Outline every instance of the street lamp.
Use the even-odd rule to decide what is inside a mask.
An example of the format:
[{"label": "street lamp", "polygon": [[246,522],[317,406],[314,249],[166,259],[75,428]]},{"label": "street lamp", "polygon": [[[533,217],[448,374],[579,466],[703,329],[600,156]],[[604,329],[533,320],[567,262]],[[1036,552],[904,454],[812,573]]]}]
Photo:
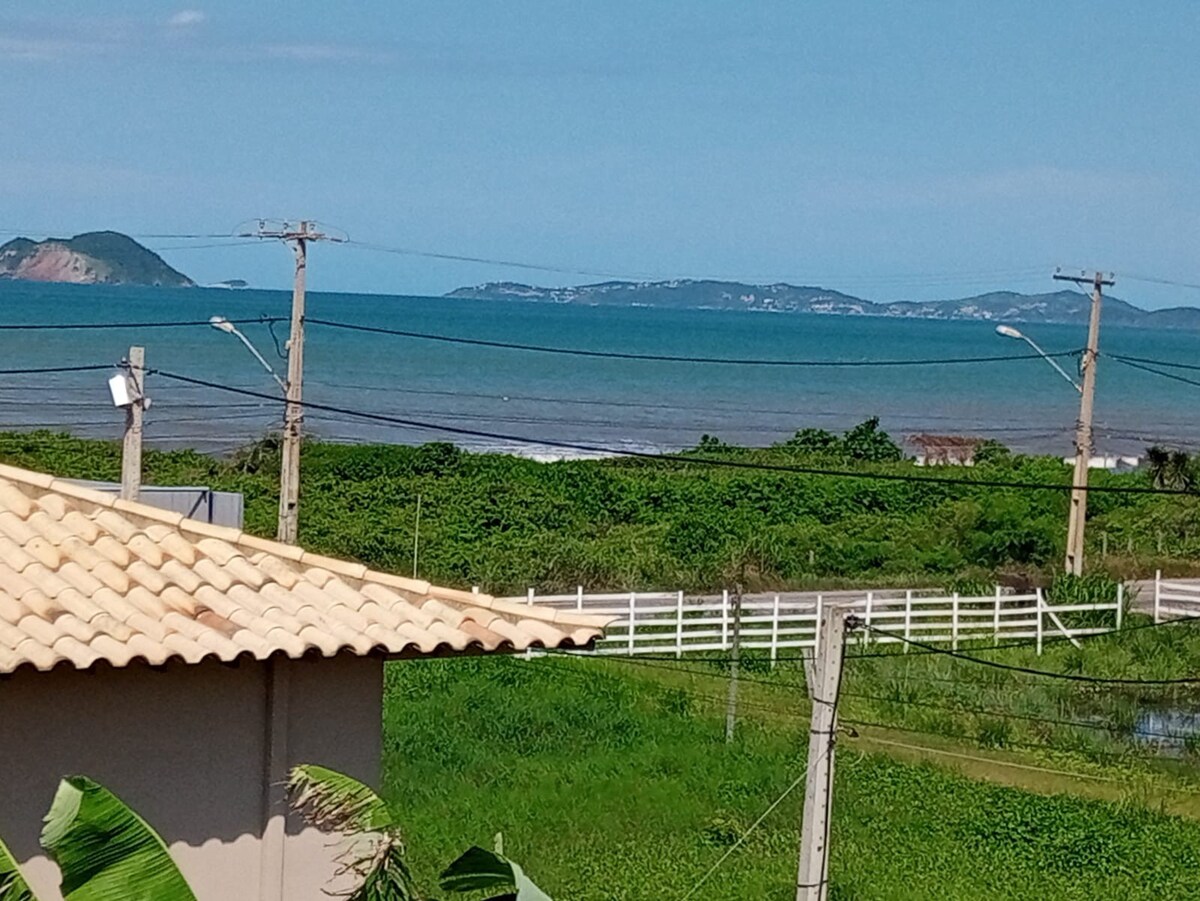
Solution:
[{"label": "street lamp", "polygon": [[209,323],[213,328],[232,335],[239,339],[246,348],[272,377],[286,396],[288,388],[285,381],[278,376],[268,362],[246,337],[226,317],[215,315],[210,318]]},{"label": "street lamp", "polygon": [[1020,331],[1012,326],[1001,324],[996,327],[995,332],[1001,336],[1025,341],[1069,383],[1079,392],[1082,393],[1082,388],[1058,363],[1030,338]]},{"label": "street lamp", "polygon": [[[1091,299],[1087,345],[1080,361],[1082,385],[1077,383],[1048,355],[1034,342],[1012,326],[1000,325],[995,329],[1000,336],[1024,340],[1080,393],[1080,410],[1076,425],[1076,450],[1069,509],[1064,571],[1076,576],[1083,575],[1087,497],[1090,465],[1093,449],[1093,416],[1096,366],[1102,294],[1102,286],[1113,284],[1113,279],[1096,272],[1093,277],[1094,289]],[[1060,280],[1083,281],[1082,277],[1067,276],[1056,273],[1054,277]]]}]

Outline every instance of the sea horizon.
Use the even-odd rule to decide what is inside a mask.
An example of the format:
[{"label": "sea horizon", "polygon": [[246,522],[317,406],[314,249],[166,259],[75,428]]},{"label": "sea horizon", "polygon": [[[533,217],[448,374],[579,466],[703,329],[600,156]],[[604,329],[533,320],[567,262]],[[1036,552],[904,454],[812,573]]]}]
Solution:
[{"label": "sea horizon", "polygon": [[[1044,361],[1036,358],[953,365],[821,368],[723,365],[563,356],[356,332],[309,324],[305,348],[305,399],[337,410],[309,410],[305,433],[327,440],[412,444],[447,439],[468,448],[549,458],[563,454],[554,441],[607,450],[671,451],[694,446],[706,434],[734,444],[766,446],[809,426],[838,432],[875,415],[898,442],[918,433],[959,434],[999,440],[1018,451],[1070,455],[1079,396]],[[477,300],[407,295],[309,291],[307,316],[349,324],[490,341],[664,356],[839,361],[917,360],[1028,355],[1027,345],[995,336],[995,322],[795,313],[766,318],[737,311]],[[4,370],[117,363],[135,342],[146,347],[148,368],[233,388],[242,394],[152,375],[148,381],[147,444],[224,452],[256,439],[279,424],[278,386],[233,336],[197,324],[170,328],[4,330]],[[1102,326],[1096,407],[1096,454],[1140,454],[1148,444],[1200,446],[1200,428],[1187,413],[1199,389],[1121,365],[1104,352],[1187,364],[1196,358],[1200,333],[1129,326]],[[206,322],[213,314],[244,320],[288,315],[291,291],[249,288],[84,286],[0,281],[0,324]],[[119,438],[124,420],[108,399],[105,372],[0,375],[0,428],[50,428],[90,437]],[[1036,324],[1026,329],[1049,354],[1077,350],[1086,332],[1076,325]],[[280,374],[286,370],[267,326],[251,322],[239,326]],[[349,412],[409,420],[409,426],[370,420]],[[274,326],[278,342],[286,339],[287,323]]]}]

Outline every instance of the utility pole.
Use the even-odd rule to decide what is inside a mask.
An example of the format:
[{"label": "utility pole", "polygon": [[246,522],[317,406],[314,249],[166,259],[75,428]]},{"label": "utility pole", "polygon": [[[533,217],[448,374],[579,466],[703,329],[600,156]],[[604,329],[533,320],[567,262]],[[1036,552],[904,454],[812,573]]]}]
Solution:
[{"label": "utility pole", "polygon": [[1090,462],[1093,451],[1093,414],[1096,368],[1103,287],[1114,285],[1114,277],[1110,274],[1106,276],[1099,272],[1070,275],[1058,271],[1053,276],[1054,280],[1069,281],[1078,285],[1091,284],[1092,289],[1087,345],[1081,359],[1082,380],[1080,410],[1076,433],[1076,454],[1069,511],[1068,533],[1064,566],[1065,571],[1077,576],[1082,575],[1083,569],[1087,498]]},{"label": "utility pole", "polygon": [[733,742],[736,721],[740,662],[742,603],[743,588],[740,582],[735,585],[733,608],[732,639],[730,662],[730,680],[728,693],[725,735],[726,744]]},{"label": "utility pole", "polygon": [[145,351],[143,346],[131,346],[126,364],[131,403],[125,406],[125,423],[122,452],[121,498],[134,501],[139,499],[142,475],[143,415],[148,404],[144,391],[145,363]]},{"label": "utility pole", "polygon": [[824,607],[820,624],[820,643],[809,681],[812,709],[806,776],[806,786],[796,894],[797,901],[828,901],[828,875],[830,816],[832,805],[838,698],[842,671],[845,632],[849,624],[846,609],[833,605]]},{"label": "utility pole", "polygon": [[283,429],[277,540],[291,545],[297,542],[299,502],[301,431],[303,416],[303,401],[302,388],[307,246],[309,242],[327,240],[328,236],[316,230],[312,222],[302,220],[295,226],[285,221],[279,229],[268,228],[263,220],[256,231],[245,236],[278,239],[292,246],[295,257],[295,269],[288,354],[288,371],[286,383],[286,403]]}]

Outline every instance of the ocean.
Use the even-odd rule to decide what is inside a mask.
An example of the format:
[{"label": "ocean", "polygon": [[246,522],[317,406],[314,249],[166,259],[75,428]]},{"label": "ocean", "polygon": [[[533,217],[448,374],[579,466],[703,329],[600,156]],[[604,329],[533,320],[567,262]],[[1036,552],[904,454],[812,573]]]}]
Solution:
[{"label": "ocean", "polygon": [[[968,364],[885,368],[787,368],[571,357],[354,332],[310,324],[305,343],[305,397],[308,402],[489,434],[488,438],[371,421],[340,413],[308,411],[305,432],[328,440],[401,443],[449,440],[468,447],[550,457],[563,454],[541,442],[563,441],[600,448],[666,450],[692,446],[706,433],[735,444],[768,445],[808,426],[840,431],[874,415],[897,440],[921,432],[991,437],[1023,451],[1070,455],[1079,396],[1043,359]],[[499,341],[670,356],[833,360],[922,359],[1026,354],[1027,344],[995,335],[995,323],[565,305],[313,292],[308,295],[308,317],[379,327]],[[235,338],[205,325],[167,328],[0,330],[0,370],[118,363],[132,343],[146,346],[147,367],[274,396],[278,386]],[[49,285],[0,281],[0,326],[37,323],[206,321],[213,315],[242,319],[288,315],[291,293],[281,291]],[[1200,389],[1100,358],[1096,404],[1097,453],[1140,453],[1149,442],[1200,447],[1200,423],[1193,414]],[[152,375],[147,382],[146,442],[154,446],[227,452],[279,425],[282,404]],[[86,436],[120,437],[124,414],[110,404],[106,370],[69,373],[0,374],[0,429],[59,429]],[[1101,327],[1101,351],[1185,363],[1200,362],[1200,332]],[[1082,326],[1030,325],[1021,327],[1049,353],[1077,349],[1086,341]],[[258,322],[239,326],[282,377],[287,370],[267,327]],[[280,341],[286,338],[287,322],[274,327]]]}]

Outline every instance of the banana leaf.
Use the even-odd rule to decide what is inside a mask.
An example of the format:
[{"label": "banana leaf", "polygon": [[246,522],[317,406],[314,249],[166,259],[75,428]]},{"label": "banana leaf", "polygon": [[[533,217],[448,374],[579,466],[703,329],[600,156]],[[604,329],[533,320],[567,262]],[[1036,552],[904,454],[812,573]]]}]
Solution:
[{"label": "banana leaf", "polygon": [[195,901],[195,897],[173,861],[164,842],[142,818],[107,789],[86,777],[74,776],[62,780],[46,817],[41,837],[41,845],[56,861],[62,873],[61,891],[66,901]]},{"label": "banana leaf", "polygon": [[299,765],[290,770],[288,786],[292,805],[309,824],[324,831],[339,833],[346,837],[346,847],[339,855],[340,875],[354,874],[358,883],[352,890],[337,893],[347,901],[419,901],[420,895],[404,858],[403,838],[397,820],[385,801],[369,786],[343,773],[315,765]]},{"label": "banana leaf", "polygon": [[498,853],[476,846],[467,850],[441,874],[441,886],[445,891],[460,892],[471,892],[496,889],[508,889],[505,893],[493,897],[488,901],[553,901],[550,897],[535,885],[518,865]]},{"label": "banana leaf", "polygon": [[24,879],[11,853],[5,844],[0,839],[0,901],[37,901],[36,897]]}]

